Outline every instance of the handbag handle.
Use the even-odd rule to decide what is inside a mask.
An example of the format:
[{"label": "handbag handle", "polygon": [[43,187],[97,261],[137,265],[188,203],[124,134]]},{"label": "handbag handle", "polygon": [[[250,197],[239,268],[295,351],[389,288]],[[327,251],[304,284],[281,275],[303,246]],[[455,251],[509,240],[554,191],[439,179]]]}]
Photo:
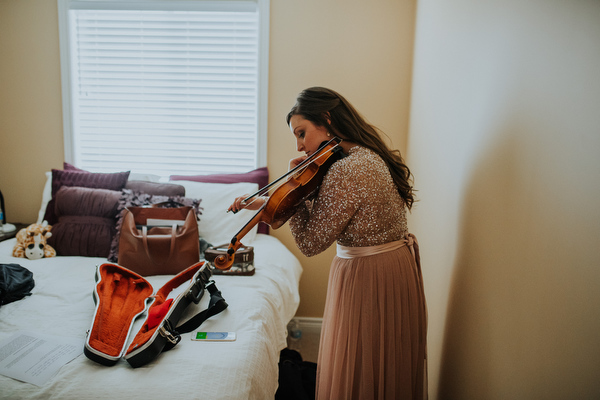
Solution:
[{"label": "handbag handle", "polygon": [[[172,226],[171,237],[169,257],[167,261],[167,262],[171,260],[171,258],[173,255],[175,247],[176,236],[177,230],[177,226],[178,225],[174,224]],[[147,230],[147,226],[145,225],[143,226],[142,227],[142,237],[144,248],[149,259],[151,260],[153,259],[150,253],[149,247],[148,245]]]}]

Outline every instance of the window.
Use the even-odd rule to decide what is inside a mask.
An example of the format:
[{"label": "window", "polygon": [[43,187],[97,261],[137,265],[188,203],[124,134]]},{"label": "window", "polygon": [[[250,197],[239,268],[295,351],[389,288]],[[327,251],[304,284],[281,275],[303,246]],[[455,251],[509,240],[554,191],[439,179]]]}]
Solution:
[{"label": "window", "polygon": [[266,164],[266,126],[268,62],[268,0],[216,1],[81,1],[59,0],[59,15],[65,146],[65,159],[77,166],[90,171],[105,172],[124,170],[166,176],[172,174],[200,174],[245,172]]}]

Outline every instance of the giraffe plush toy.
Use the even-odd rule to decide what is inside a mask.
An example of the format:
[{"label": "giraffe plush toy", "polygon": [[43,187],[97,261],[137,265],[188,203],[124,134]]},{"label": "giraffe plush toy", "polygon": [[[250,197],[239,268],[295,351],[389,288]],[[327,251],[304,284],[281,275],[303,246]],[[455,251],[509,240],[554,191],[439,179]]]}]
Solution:
[{"label": "giraffe plush toy", "polygon": [[20,230],[16,235],[17,241],[13,249],[13,257],[27,258],[33,260],[48,257],[52,257],[56,256],[56,250],[47,244],[47,239],[52,235],[50,231],[52,227],[45,221],[41,224],[33,224]]}]

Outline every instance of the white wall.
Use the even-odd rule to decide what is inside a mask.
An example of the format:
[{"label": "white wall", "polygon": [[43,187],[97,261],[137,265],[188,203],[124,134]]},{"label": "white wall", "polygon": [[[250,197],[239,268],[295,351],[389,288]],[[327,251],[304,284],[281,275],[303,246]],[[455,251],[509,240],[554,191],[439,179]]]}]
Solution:
[{"label": "white wall", "polygon": [[600,1],[497,0],[423,0],[418,2],[408,160],[414,171],[420,200],[411,216],[411,225],[420,242],[429,313],[430,398],[453,399],[600,399],[600,77]]}]

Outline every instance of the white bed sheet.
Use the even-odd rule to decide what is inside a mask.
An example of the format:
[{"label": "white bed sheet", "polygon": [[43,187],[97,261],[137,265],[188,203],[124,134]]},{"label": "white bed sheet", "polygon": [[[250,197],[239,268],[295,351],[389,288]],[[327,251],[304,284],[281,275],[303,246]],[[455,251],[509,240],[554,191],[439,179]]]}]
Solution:
[{"label": "white bed sheet", "polygon": [[[299,303],[298,285],[301,273],[300,262],[280,241],[271,236],[259,234],[251,244],[255,250],[256,275],[247,277],[213,276],[229,306],[224,312],[207,320],[200,328],[206,331],[236,331],[238,340],[231,342],[204,342],[192,341],[189,334],[184,334],[179,344],[144,367],[133,369],[124,359],[111,367],[100,365],[81,355],[66,365],[51,379],[41,387],[0,375],[0,399],[248,399],[273,399],[277,388],[279,351],[286,346],[286,324],[294,315]],[[94,309],[92,294],[96,266],[107,261],[101,258],[59,257],[37,260],[29,260],[10,256],[16,239],[0,242],[0,263],[17,263],[33,272],[35,283],[32,296],[0,307],[0,341],[7,339],[19,330],[44,332],[48,334],[80,338],[83,349],[86,332],[90,327]],[[147,277],[156,292],[171,276]],[[190,316],[207,307],[209,295],[205,295],[198,306],[193,305],[187,310]],[[132,331],[134,335],[144,318],[138,320]]]}]

